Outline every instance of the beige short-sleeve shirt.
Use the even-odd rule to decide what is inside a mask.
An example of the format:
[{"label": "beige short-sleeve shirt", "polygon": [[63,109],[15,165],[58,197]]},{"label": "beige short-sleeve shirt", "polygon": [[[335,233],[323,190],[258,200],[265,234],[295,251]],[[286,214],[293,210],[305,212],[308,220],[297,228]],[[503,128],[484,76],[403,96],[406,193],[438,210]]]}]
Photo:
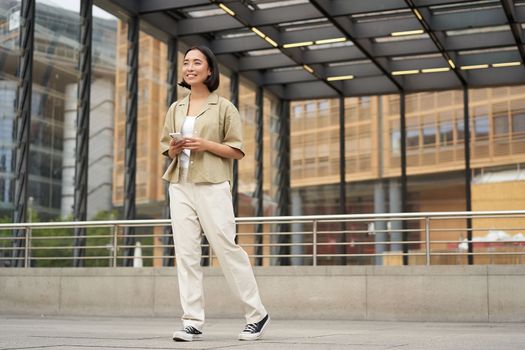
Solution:
[{"label": "beige short-sleeve shirt", "polygon": [[[215,93],[210,93],[207,103],[196,116],[194,130],[194,136],[230,146],[239,150],[244,153],[243,146],[241,120],[238,110],[231,102]],[[223,158],[209,152],[191,152],[187,180],[191,183],[218,183],[226,181],[232,182],[233,174],[233,159]],[[162,136],[160,143],[162,155],[168,156],[170,139],[169,132],[180,132],[189,107],[189,95],[171,105],[166,115]],[[172,183],[177,183],[179,179],[179,171],[178,156],[170,164],[162,178]]]}]

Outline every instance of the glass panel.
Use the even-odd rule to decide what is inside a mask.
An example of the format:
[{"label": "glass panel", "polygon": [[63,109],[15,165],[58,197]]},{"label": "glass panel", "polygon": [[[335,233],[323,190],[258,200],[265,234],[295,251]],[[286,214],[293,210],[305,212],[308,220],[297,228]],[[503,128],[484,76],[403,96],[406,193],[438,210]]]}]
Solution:
[{"label": "glass panel", "polygon": [[[522,86],[487,89],[489,98],[479,104],[485,109],[473,116],[475,128],[473,132],[475,136],[473,151],[477,152],[472,163],[473,172],[471,189],[472,193],[472,209],[476,211],[491,210],[517,210],[525,208],[525,177],[523,173],[523,164],[525,160],[524,118],[525,102],[525,91]],[[473,220],[474,252],[482,254],[474,257],[474,264],[505,264],[516,263],[516,256],[505,256],[489,254],[492,252],[511,251],[521,252],[521,248],[512,242],[517,232],[516,227],[523,227],[525,223],[523,219],[507,219],[487,218]],[[482,138],[484,148],[490,150],[483,153],[479,152],[480,144],[478,136]],[[492,112],[487,115],[486,110]]]},{"label": "glass panel", "polygon": [[158,187],[165,187],[161,179],[163,171],[159,171],[159,163],[164,164],[166,159],[160,155],[159,135],[167,110],[167,94],[169,87],[167,83],[168,68],[167,55],[167,44],[148,34],[140,31],[139,42],[138,116],[137,133],[137,156],[136,189],[137,216],[145,218],[161,218],[162,210],[151,210],[151,205],[155,203],[163,203],[165,199],[164,193],[157,191]]},{"label": "glass panel", "polygon": [[315,100],[292,102],[290,107],[291,133],[291,187],[317,184],[335,183],[339,182],[339,112],[337,99],[323,100]]},{"label": "glass panel", "polygon": [[346,177],[347,181],[361,180],[373,176],[373,170],[377,170],[377,164],[372,164],[373,151],[377,149],[378,133],[377,135],[378,105],[379,98],[375,96],[373,97],[345,98],[345,145]]},{"label": "glass panel", "polygon": [[[383,116],[381,117],[383,132],[382,139],[383,154],[381,158],[384,162],[383,169],[383,175],[399,176],[401,167],[400,158],[401,154],[400,135],[399,127],[400,121],[400,104],[399,95],[389,95],[381,97]],[[378,117],[382,115],[378,113]]]},{"label": "glass panel", "polygon": [[256,144],[255,140],[256,124],[255,126],[257,107],[255,103],[256,95],[255,86],[251,83],[241,78],[239,86],[239,110],[242,122],[243,131],[245,156],[242,160],[238,162],[239,186],[238,190],[239,194],[239,216],[254,216],[255,212],[251,200],[252,195],[255,189],[255,156]]},{"label": "glass panel", "polygon": [[[425,212],[465,210],[465,202],[463,146],[461,141],[463,134],[462,91],[445,91],[407,95],[407,99],[413,101],[406,108],[407,118],[407,210],[411,212]],[[458,240],[465,235],[465,220],[451,220],[449,221],[437,221],[433,224],[433,240]],[[415,242],[408,246],[409,252],[420,253],[425,253],[423,222],[411,221],[406,226],[413,231],[408,234],[410,240]],[[433,252],[447,252],[454,248],[444,243],[439,243],[431,246]],[[389,183],[389,196],[393,198],[402,196],[400,190],[394,183]],[[432,263],[456,263],[455,256],[448,259],[437,256],[432,258]],[[393,264],[400,264],[403,259],[399,256],[394,255],[387,258],[384,263]],[[414,265],[425,264],[424,260],[417,257],[409,257],[409,264]],[[391,222],[393,237],[401,238],[392,228],[399,223]],[[455,231],[448,230],[449,227],[455,227]]]},{"label": "glass panel", "polygon": [[128,32],[127,23],[119,20],[117,24],[116,41],[117,59],[115,81],[115,86],[116,92],[114,121],[115,129],[113,175],[113,205],[117,207],[122,207],[124,203],[125,155],[125,133],[127,94],[127,75],[128,71],[127,58],[127,53],[128,45],[127,40]]},{"label": "glass panel", "polygon": [[[14,208],[13,206],[14,170],[15,146],[16,142],[14,134],[14,129],[16,114],[16,98],[18,82],[16,75],[19,62],[19,53],[18,49],[20,16],[20,3],[12,3],[0,5],[0,48],[2,51],[2,57],[0,60],[0,221],[10,222]],[[6,241],[5,244],[12,244]]]},{"label": "glass panel", "polygon": [[[264,118],[263,145],[263,190],[269,202],[271,198],[275,198],[275,188],[273,183],[274,175],[277,170],[275,166],[275,154],[276,156],[275,144],[277,139],[277,135],[275,127],[275,124],[278,117],[278,99],[265,90],[264,95],[264,103],[263,114]],[[267,203],[265,206],[265,215],[271,215],[266,212],[273,213],[276,207],[274,203]]]},{"label": "glass panel", "polygon": [[[117,33],[119,20],[114,16],[95,6],[93,6],[93,15],[92,63],[90,127],[88,186],[88,200],[87,215],[88,219],[105,219],[117,217],[111,213],[113,208],[112,201],[114,148],[115,142],[115,90],[117,67]],[[122,62],[125,68],[126,61]]]},{"label": "glass panel", "polygon": [[[414,175],[409,178],[408,211],[420,212],[464,211],[466,206],[465,197],[465,171],[448,171],[444,170],[437,170],[437,174]],[[433,254],[458,252],[460,242],[466,238],[466,220],[462,219],[449,219],[431,221],[431,234],[430,239],[435,242],[430,247]],[[436,255],[431,258],[431,264],[467,264],[467,258],[451,255]],[[424,241],[425,237],[425,222],[410,222],[409,228],[417,230],[417,233],[412,233],[412,239]],[[413,253],[424,253],[426,247],[422,244],[412,244],[408,250]],[[410,256],[409,265],[420,265],[425,264],[424,257]]]},{"label": "glass panel", "polygon": [[[299,187],[292,189],[291,198],[292,215],[313,215],[334,214],[339,213],[339,184],[316,185],[315,186]],[[318,257],[316,262],[320,265],[337,265],[346,264],[346,259],[336,255],[338,254],[351,253],[351,249],[347,248],[343,245],[339,246],[334,243],[341,242],[346,242],[352,240],[351,236],[342,232],[343,226],[339,223],[319,223],[317,233],[317,241],[319,245],[317,251]],[[302,244],[301,246],[294,247],[293,254],[301,254],[312,255],[312,234],[295,234],[291,236],[291,242]],[[310,224],[296,223],[291,225],[293,232],[304,232],[312,229]],[[302,257],[300,258],[292,258],[292,264],[301,264],[312,265],[312,257]],[[362,240],[364,235],[359,235],[355,240]],[[367,239],[366,234],[363,238]]]},{"label": "glass panel", "polygon": [[224,97],[228,99],[231,99],[231,85],[230,80],[231,82],[230,76],[226,74],[225,69],[222,68],[224,67],[220,67],[221,74],[220,75],[220,83],[219,87],[216,91],[217,94]]},{"label": "glass panel", "polygon": [[79,42],[78,42],[80,26],[79,10],[80,4],[79,0],[71,1],[66,4],[37,0],[35,10],[35,23],[33,69],[32,115],[30,136],[31,140],[29,179],[29,196],[33,198],[34,209],[42,219],[46,220],[70,214],[73,194],[74,164],[70,162],[74,157],[74,147],[65,149],[64,145],[76,134],[75,123],[76,119],[77,93]]}]

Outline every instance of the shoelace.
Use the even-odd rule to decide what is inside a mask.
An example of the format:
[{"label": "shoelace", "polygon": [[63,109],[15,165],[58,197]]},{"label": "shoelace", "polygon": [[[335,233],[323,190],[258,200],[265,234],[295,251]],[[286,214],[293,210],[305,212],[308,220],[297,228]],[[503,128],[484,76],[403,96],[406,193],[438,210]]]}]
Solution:
[{"label": "shoelace", "polygon": [[197,329],[192,326],[186,326],[184,329],[185,332],[192,334],[198,334],[200,333]]},{"label": "shoelace", "polygon": [[245,332],[253,333],[257,332],[257,325],[255,324],[248,324],[244,327],[246,328],[242,331]]}]

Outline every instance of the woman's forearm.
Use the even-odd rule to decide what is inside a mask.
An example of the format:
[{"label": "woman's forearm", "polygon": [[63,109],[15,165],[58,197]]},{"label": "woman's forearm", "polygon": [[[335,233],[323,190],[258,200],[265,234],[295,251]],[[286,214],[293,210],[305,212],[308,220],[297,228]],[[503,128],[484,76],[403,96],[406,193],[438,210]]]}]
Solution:
[{"label": "woman's forearm", "polygon": [[236,159],[238,160],[243,158],[245,156],[244,155],[241,151],[237,149],[224,144],[217,143],[212,141],[208,141],[208,145],[207,150],[208,151],[214,154],[223,158],[227,158]]},{"label": "woman's forearm", "polygon": [[202,152],[207,151],[216,155],[223,158],[237,159],[241,159],[244,157],[244,153],[238,149],[229,146],[225,144],[218,143],[213,141],[203,139],[195,137],[191,137],[189,138],[185,138],[185,142],[183,148],[188,149],[192,151]]}]

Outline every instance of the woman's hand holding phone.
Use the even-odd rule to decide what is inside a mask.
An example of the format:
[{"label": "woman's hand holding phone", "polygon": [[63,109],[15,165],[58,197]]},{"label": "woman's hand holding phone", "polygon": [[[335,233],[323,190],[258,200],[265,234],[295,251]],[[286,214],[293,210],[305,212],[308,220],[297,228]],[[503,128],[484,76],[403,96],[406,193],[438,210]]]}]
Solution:
[{"label": "woman's hand holding phone", "polygon": [[181,133],[177,132],[178,133],[171,133],[169,134],[172,139],[169,147],[168,154],[171,159],[173,159],[184,149],[185,139],[183,138]]}]

